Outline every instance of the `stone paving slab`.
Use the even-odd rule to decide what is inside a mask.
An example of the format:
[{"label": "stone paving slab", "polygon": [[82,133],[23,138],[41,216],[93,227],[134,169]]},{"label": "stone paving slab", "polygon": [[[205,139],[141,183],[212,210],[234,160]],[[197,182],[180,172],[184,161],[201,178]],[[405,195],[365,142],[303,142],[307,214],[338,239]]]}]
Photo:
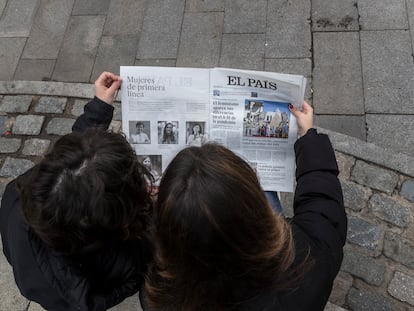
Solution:
[{"label": "stone paving slab", "polygon": [[135,35],[140,32],[143,23],[145,11],[147,0],[112,0],[107,14],[105,26],[103,35],[107,36],[116,35]]},{"label": "stone paving slab", "polygon": [[0,37],[26,37],[29,35],[36,12],[38,7],[40,3],[40,0],[33,0],[29,1],[23,0],[8,0],[6,5],[3,10],[3,13],[0,17]]},{"label": "stone paving slab", "polygon": [[22,58],[35,59],[56,59],[58,56],[59,50],[65,34],[66,26],[69,20],[74,2],[74,0],[51,0],[49,1],[42,1],[32,27],[31,32],[23,52]]},{"label": "stone paving slab", "polygon": [[412,103],[414,96],[414,66],[409,31],[403,31],[395,30],[393,31],[362,31],[360,34],[365,103],[365,109],[367,113],[414,113],[414,106]]},{"label": "stone paving slab", "polygon": [[332,0],[328,1],[322,0],[312,0],[312,27],[313,31],[352,31],[359,30],[358,13],[357,4],[355,0]]},{"label": "stone paving slab", "polygon": [[21,54],[23,50],[24,46],[26,42],[26,38],[0,38],[0,80],[12,80],[15,71]]},{"label": "stone paving slab", "polygon": [[32,156],[41,156],[45,154],[47,152],[50,145],[50,141],[49,140],[34,138],[25,141],[23,151],[22,149],[22,154]]},{"label": "stone paving slab", "polygon": [[45,117],[40,115],[18,115],[14,124],[12,131],[13,134],[18,135],[39,135],[41,131],[44,121]]},{"label": "stone paving slab", "polygon": [[179,67],[214,67],[218,65],[219,61],[220,49],[224,14],[220,12],[213,12],[209,13],[185,13],[184,17],[177,61],[176,65]]},{"label": "stone paving slab", "polygon": [[131,310],[142,311],[142,309],[139,300],[138,294],[136,294],[126,299],[120,304],[109,309],[111,311],[129,311]]},{"label": "stone paving slab", "polygon": [[268,2],[267,15],[267,38],[265,54],[266,58],[302,58],[311,57],[311,29],[310,22],[311,0],[296,1],[288,0],[284,6],[280,1],[272,1]]},{"label": "stone paving slab", "polygon": [[414,202],[414,180],[405,180],[402,185],[401,190],[401,195],[411,202]]},{"label": "stone paving slab", "polygon": [[14,153],[18,151],[21,145],[21,140],[16,138],[6,138],[0,137],[0,152],[3,153]]},{"label": "stone paving slab", "polygon": [[359,36],[357,32],[331,32],[327,33],[313,33],[314,62],[313,81],[315,114],[356,115],[362,115],[365,113],[364,108],[364,98],[362,86],[361,64],[359,40]]},{"label": "stone paving slab", "polygon": [[398,150],[412,156],[414,153],[414,135],[409,133],[414,133],[414,115],[389,115],[367,114],[366,119],[368,131],[367,132],[367,142],[374,142],[378,145],[388,148],[391,150]]},{"label": "stone paving slab", "polygon": [[344,305],[346,300],[346,296],[353,283],[353,279],[351,275],[347,273],[340,271],[334,281],[333,290],[328,300],[333,303],[328,303],[325,309],[325,311],[329,310],[329,308],[338,308],[333,310],[346,310],[339,307]]},{"label": "stone paving slab", "polygon": [[407,18],[406,5],[404,0],[395,0],[391,1],[385,0],[358,0],[358,9],[360,17],[360,23],[362,30],[379,30],[402,29],[408,29],[408,23]]},{"label": "stone paving slab", "polygon": [[84,82],[89,81],[103,28],[105,21],[105,16],[72,16],[69,22],[68,28],[66,32],[62,47],[58,57],[52,79],[61,81]]},{"label": "stone paving slab", "polygon": [[403,228],[407,228],[410,223],[410,209],[408,205],[404,203],[400,203],[392,197],[388,196],[384,194],[375,193],[369,200],[369,208],[370,212],[377,217],[385,222],[389,223],[396,227]]},{"label": "stone paving slab", "polygon": [[47,114],[51,113],[55,114],[59,114],[63,113],[66,107],[67,103],[67,98],[61,97],[54,97],[44,96],[39,99],[39,100],[37,104],[34,109],[35,112],[43,114],[43,113]]},{"label": "stone paving slab", "polygon": [[[185,1],[181,0],[169,0],[166,5],[158,1],[150,1],[145,15],[144,23],[138,47],[138,51],[136,57],[138,59],[145,59],[149,58],[153,59],[172,58],[177,58],[181,27],[183,18]],[[164,29],[168,29],[168,31],[164,31]]]},{"label": "stone paving slab", "polygon": [[0,133],[4,133],[6,130],[6,124],[8,117],[5,115],[1,115],[0,113]]},{"label": "stone paving slab", "polygon": [[384,242],[384,252],[383,252],[385,256],[394,260],[401,263],[409,268],[414,269],[414,260],[413,256],[414,250],[414,243],[406,238],[403,238],[399,235],[395,233],[389,231],[385,233]]},{"label": "stone paving slab", "polygon": [[[344,181],[344,177],[340,176],[342,189],[343,189],[344,199],[344,205],[345,207],[357,212],[363,210],[367,205],[367,203],[372,193],[371,189],[350,181],[349,180],[349,174]],[[337,156],[337,160],[339,163],[343,163],[347,160]],[[344,169],[344,167],[339,167],[340,171]],[[351,164],[354,165],[354,163]]]},{"label": "stone paving slab", "polygon": [[280,59],[272,58],[265,58],[265,71],[281,72],[289,74],[295,74],[302,75],[310,79],[312,71],[312,60],[309,58],[284,58]]},{"label": "stone paving slab", "polygon": [[73,8],[72,15],[94,15],[107,14],[110,6],[111,0],[87,0],[89,1],[76,0]]},{"label": "stone paving slab", "polygon": [[406,301],[412,305],[414,305],[414,277],[407,275],[397,271],[394,275],[389,287],[388,288],[388,292],[393,296],[397,298],[402,301]]},{"label": "stone paving slab", "polygon": [[365,310],[369,311],[371,310],[392,311],[397,310],[392,300],[379,294],[373,293],[365,289],[361,289],[351,288],[351,289],[347,298],[347,302],[351,309],[352,310]]},{"label": "stone paving slab", "polygon": [[49,134],[62,136],[68,134],[72,132],[72,127],[75,121],[75,119],[60,118],[53,118],[47,125],[46,129],[46,133]]},{"label": "stone paving slab", "polygon": [[312,104],[312,60],[309,58],[292,58],[294,59],[286,58],[279,59],[271,58],[265,58],[264,70],[266,71],[287,73],[288,74],[293,74],[302,75],[307,78],[306,85],[305,96],[305,100]]},{"label": "stone paving slab", "polygon": [[[25,311],[27,307],[28,302],[20,293],[15,283],[11,266],[9,264],[4,256],[2,251],[0,251],[0,310],[5,311]],[[0,238],[0,249],[3,249],[2,243]]]},{"label": "stone paving slab", "polygon": [[103,36],[100,43],[97,54],[92,73],[91,79],[96,80],[103,71],[108,71],[119,75],[120,66],[133,66],[135,61],[135,55],[137,50],[137,46],[139,38],[137,35],[118,35],[114,36]]},{"label": "stone paving slab", "polygon": [[384,235],[384,231],[381,226],[364,219],[350,215],[348,215],[348,226],[347,241],[353,244],[355,244],[372,251],[374,251],[377,256],[381,254],[381,249]]},{"label": "stone paving slab", "polygon": [[248,0],[234,0],[226,2],[225,11],[226,12],[224,22],[224,33],[266,33],[266,18],[267,0],[258,0],[254,1]]},{"label": "stone paving slab", "polygon": [[[408,17],[409,25],[414,25],[414,0],[406,0],[407,8],[407,13]],[[410,30],[413,53],[414,55],[414,32]]]},{"label": "stone paving slab", "polygon": [[3,12],[6,6],[7,2],[7,0],[0,0],[0,16],[3,15]]},{"label": "stone paving slab", "polygon": [[381,260],[376,260],[368,255],[366,255],[361,251],[356,251],[353,249],[346,248],[344,252],[344,257],[341,269],[342,270],[349,273],[362,279],[366,282],[371,285],[380,286],[384,282],[386,269],[385,261]]},{"label": "stone paving slab", "polygon": [[9,157],[7,157],[4,162],[0,170],[0,177],[8,177],[15,178],[24,173],[35,165],[35,163],[29,160],[25,159],[21,159]]},{"label": "stone paving slab", "polygon": [[9,96],[5,95],[0,105],[0,112],[7,113],[21,113],[26,112],[28,111],[32,101],[32,96],[30,95],[25,95]]},{"label": "stone paving slab", "polygon": [[134,65],[139,66],[158,66],[171,67],[175,67],[176,65],[176,59],[136,59]]},{"label": "stone paving slab", "polygon": [[256,70],[264,70],[264,50],[265,34],[223,34],[222,42],[222,46],[219,64],[220,67]]},{"label": "stone paving slab", "polygon": [[314,124],[323,128],[328,128],[334,131],[342,133],[359,139],[365,141],[366,139],[366,123],[364,114],[360,116],[348,115],[315,115]]},{"label": "stone paving slab", "polygon": [[47,81],[51,79],[51,78],[56,61],[55,60],[39,59],[20,59],[14,75],[14,79],[17,80],[42,81]]},{"label": "stone paving slab", "polygon": [[224,10],[225,2],[227,0],[211,0],[207,1],[203,0],[186,0],[186,5],[185,10],[188,12],[199,12],[218,11],[222,11]]},{"label": "stone paving slab", "polygon": [[347,310],[338,306],[328,302],[328,303],[325,308],[324,311],[345,311]]}]

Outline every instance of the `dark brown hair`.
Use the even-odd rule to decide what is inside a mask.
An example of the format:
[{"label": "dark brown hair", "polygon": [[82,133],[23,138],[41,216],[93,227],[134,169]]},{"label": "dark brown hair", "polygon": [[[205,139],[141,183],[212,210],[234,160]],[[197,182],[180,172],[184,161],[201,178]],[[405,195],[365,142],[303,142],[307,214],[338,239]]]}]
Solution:
[{"label": "dark brown hair", "polygon": [[31,173],[19,178],[17,182],[20,195],[23,215],[30,228],[50,247],[65,254],[76,254],[102,247],[105,242],[140,238],[148,231],[152,216],[151,199],[147,191],[147,186],[144,176],[149,175],[148,171],[139,162],[133,150],[123,135],[109,132],[99,129],[90,129],[83,133],[74,133],[64,136],[57,141],[53,148],[38,165],[34,167]]},{"label": "dark brown hair", "polygon": [[268,289],[282,290],[289,286],[290,271],[295,255],[292,233],[289,224],[270,207],[261,188],[256,175],[248,163],[224,147],[214,144],[207,144],[201,147],[190,147],[181,151],[172,161],[166,171],[160,185],[157,206],[155,210],[155,230],[156,258],[147,278],[146,289],[150,307],[155,310],[215,310],[230,309],[245,299]]}]

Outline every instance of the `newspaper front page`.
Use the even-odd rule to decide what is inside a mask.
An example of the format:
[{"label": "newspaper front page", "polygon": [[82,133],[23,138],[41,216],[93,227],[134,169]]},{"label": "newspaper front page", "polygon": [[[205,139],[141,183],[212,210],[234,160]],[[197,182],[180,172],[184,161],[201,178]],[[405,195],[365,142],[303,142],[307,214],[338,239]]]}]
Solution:
[{"label": "newspaper front page", "polygon": [[188,146],[199,146],[212,141],[222,144],[230,149],[249,162],[257,173],[264,191],[293,192],[295,162],[293,145],[297,137],[297,121],[288,109],[289,102],[299,108],[303,102],[306,80],[303,76],[279,74],[275,73],[221,68],[206,69],[169,67],[121,66],[120,74],[123,80],[121,92],[122,118],[123,131],[136,152],[141,162],[146,165],[154,177],[157,187],[163,172],[174,157],[180,150]]}]

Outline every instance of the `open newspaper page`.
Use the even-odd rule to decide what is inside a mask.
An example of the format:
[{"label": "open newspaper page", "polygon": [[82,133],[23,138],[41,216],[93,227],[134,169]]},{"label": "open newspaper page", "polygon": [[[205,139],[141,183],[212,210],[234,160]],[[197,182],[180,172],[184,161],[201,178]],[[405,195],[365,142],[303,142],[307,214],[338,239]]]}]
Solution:
[{"label": "open newspaper page", "polygon": [[306,80],[303,76],[278,74],[274,73],[216,68],[211,71],[210,77],[211,81],[211,112],[210,139],[223,144],[246,159],[257,172],[263,189],[269,191],[277,191],[292,192],[294,185],[295,167],[294,144],[297,138],[297,124],[296,119],[290,112],[288,108],[289,102],[301,109],[304,95]]},{"label": "open newspaper page", "polygon": [[209,98],[209,69],[151,67],[129,66],[121,66],[120,73],[123,80],[122,87],[122,125],[123,131],[136,152],[140,161],[147,167],[154,177],[156,186],[158,186],[163,172],[174,156],[187,145],[200,145],[208,139],[210,103]]},{"label": "open newspaper page", "polygon": [[147,167],[154,177],[157,187],[162,174],[175,155],[186,146],[200,146],[209,141],[213,141],[223,144],[247,160],[256,171],[264,190],[293,192],[295,163],[293,145],[297,137],[297,127],[296,120],[290,113],[287,104],[291,103],[299,107],[303,100],[305,80],[302,76],[287,75],[265,72],[216,68],[208,69],[162,67],[121,66],[122,88],[122,128],[129,141],[134,148],[141,162]]}]

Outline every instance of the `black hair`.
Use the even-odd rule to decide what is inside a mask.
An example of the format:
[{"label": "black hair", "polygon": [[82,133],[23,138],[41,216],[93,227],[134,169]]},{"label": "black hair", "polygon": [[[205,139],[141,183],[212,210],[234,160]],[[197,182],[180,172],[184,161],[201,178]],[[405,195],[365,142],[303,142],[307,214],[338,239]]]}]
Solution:
[{"label": "black hair", "polygon": [[21,206],[24,218],[32,230],[50,247],[65,254],[78,254],[99,247],[111,240],[124,240],[140,238],[148,232],[152,211],[152,200],[147,191],[145,176],[150,176],[148,171],[138,160],[133,150],[122,134],[112,133],[99,129],[90,129],[82,133],[73,133],[64,136],[57,141],[53,148],[38,165],[34,167],[31,173],[20,177],[17,182],[21,198]]}]

